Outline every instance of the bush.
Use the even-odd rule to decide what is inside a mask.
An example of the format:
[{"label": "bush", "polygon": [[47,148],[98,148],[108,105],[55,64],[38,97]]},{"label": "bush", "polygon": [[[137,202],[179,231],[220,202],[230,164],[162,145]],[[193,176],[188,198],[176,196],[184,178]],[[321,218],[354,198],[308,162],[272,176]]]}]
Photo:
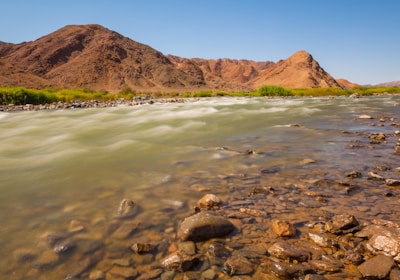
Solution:
[{"label": "bush", "polygon": [[258,90],[258,94],[261,96],[291,96],[292,94],[290,91],[284,88],[279,86],[269,85],[263,85],[265,86],[261,86]]}]

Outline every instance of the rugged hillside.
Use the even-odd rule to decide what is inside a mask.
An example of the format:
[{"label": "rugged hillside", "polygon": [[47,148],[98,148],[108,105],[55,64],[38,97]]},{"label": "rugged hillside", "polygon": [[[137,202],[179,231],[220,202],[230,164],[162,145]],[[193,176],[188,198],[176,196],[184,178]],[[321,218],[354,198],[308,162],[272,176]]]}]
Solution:
[{"label": "rugged hillside", "polygon": [[134,41],[99,25],[69,25],[34,41],[18,44],[12,44],[0,42],[0,85],[19,85],[32,87],[55,86],[71,88],[87,88],[117,92],[125,87],[145,91],[189,91],[203,89],[244,90],[257,89],[260,85],[271,84],[294,88],[303,87],[340,87],[342,86],[323,70],[310,54],[304,51],[299,51],[287,59],[276,63],[268,61],[260,62],[247,60],[186,58],[170,55],[166,55],[146,45]]},{"label": "rugged hillside", "polygon": [[374,86],[382,87],[391,86],[395,86],[400,87],[400,81],[390,81],[392,82],[381,83]]},{"label": "rugged hillside", "polygon": [[306,88],[329,87],[341,87],[339,83],[320,66],[317,61],[315,61],[311,55],[305,51],[298,51],[287,59],[280,61],[271,67],[264,70],[255,78],[248,83],[252,87],[258,87],[265,84],[269,84],[278,85],[289,88]]},{"label": "rugged hillside", "polygon": [[58,30],[35,41],[12,46],[3,47],[0,55],[16,67],[28,73],[36,75],[50,81],[50,85],[68,87],[91,88],[101,90],[117,91],[127,86],[138,89],[155,89],[193,87],[203,86],[206,82],[200,77],[192,76],[177,68],[161,53],[148,46],[141,44],[110,30],[98,25],[85,25],[83,26],[67,26]]}]

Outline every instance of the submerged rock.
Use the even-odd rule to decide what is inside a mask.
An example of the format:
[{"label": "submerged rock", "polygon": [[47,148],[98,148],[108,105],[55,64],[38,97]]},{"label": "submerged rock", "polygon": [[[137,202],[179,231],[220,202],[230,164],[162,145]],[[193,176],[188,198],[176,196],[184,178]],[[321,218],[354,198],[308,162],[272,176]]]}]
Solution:
[{"label": "submerged rock", "polygon": [[161,264],[165,269],[179,272],[183,272],[189,270],[199,262],[198,258],[193,256],[189,256],[184,253],[180,251],[178,251],[168,256],[162,260]]},{"label": "submerged rock", "polygon": [[289,260],[306,261],[310,259],[310,254],[307,252],[297,249],[287,242],[283,241],[279,241],[275,243],[268,249],[268,253],[277,258],[284,260]]},{"label": "submerged rock", "polygon": [[123,199],[120,204],[118,208],[117,215],[118,218],[124,218],[131,217],[137,214],[139,209],[138,208],[138,207],[133,200],[129,199]]},{"label": "submerged rock", "polygon": [[279,220],[274,220],[272,223],[272,227],[275,234],[282,237],[290,237],[295,235],[296,233],[296,227],[287,221]]},{"label": "submerged rock", "polygon": [[219,207],[221,205],[222,201],[219,197],[213,194],[206,194],[197,202],[197,206],[201,209],[210,209],[215,207]]},{"label": "submerged rock", "polygon": [[185,241],[187,240],[196,241],[206,240],[212,238],[225,236],[234,230],[234,226],[229,220],[225,218],[220,216],[216,216],[206,212],[201,212],[192,216],[185,218],[181,224],[178,231],[178,237]]}]

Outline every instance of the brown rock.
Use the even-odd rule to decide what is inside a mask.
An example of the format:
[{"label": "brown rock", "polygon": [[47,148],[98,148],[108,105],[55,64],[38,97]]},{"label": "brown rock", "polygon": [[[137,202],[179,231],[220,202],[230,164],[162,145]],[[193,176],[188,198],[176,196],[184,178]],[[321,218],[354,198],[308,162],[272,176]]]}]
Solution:
[{"label": "brown rock", "polygon": [[220,216],[216,216],[209,213],[204,212],[200,212],[192,216],[185,218],[181,224],[178,231],[178,237],[185,241],[187,240],[196,241],[206,240],[212,238],[224,236],[228,234],[234,230],[234,226],[229,220],[225,218]]},{"label": "brown rock", "polygon": [[278,220],[274,220],[272,223],[272,227],[275,234],[282,237],[290,237],[295,235],[296,233],[296,227],[287,221]]},{"label": "brown rock", "polygon": [[198,258],[193,256],[189,256],[183,253],[183,252],[178,251],[174,253],[173,253],[165,258],[161,261],[161,264],[165,269],[179,272],[183,272],[189,270],[199,262]]},{"label": "brown rock", "polygon": [[359,223],[356,218],[352,215],[342,214],[344,215],[337,215],[333,216],[330,222],[326,223],[325,227],[327,231],[334,233],[338,233],[342,230],[346,230],[354,227],[358,225],[359,225]]},{"label": "brown rock", "polygon": [[310,258],[310,254],[307,252],[297,249],[287,242],[283,241],[279,241],[275,243],[268,249],[269,254],[270,254],[275,257],[284,260],[292,260],[294,259],[300,261],[306,261]]},{"label": "brown rock", "polygon": [[138,254],[148,253],[152,251],[154,249],[154,245],[146,243],[135,243],[130,247],[132,251]]},{"label": "brown rock", "polygon": [[118,208],[117,215],[117,217],[122,218],[126,218],[131,217],[137,214],[138,212],[138,207],[133,200],[129,199],[123,199],[120,204]]},{"label": "brown rock", "polygon": [[138,273],[134,268],[130,267],[113,266],[109,272],[109,274],[110,274],[115,277],[122,277],[125,279],[134,279],[138,274]]},{"label": "brown rock", "polygon": [[202,209],[210,209],[215,207],[219,207],[222,203],[222,200],[217,196],[213,194],[205,194],[197,203],[198,207]]},{"label": "brown rock", "polygon": [[358,265],[358,269],[364,277],[380,279],[384,279],[385,277],[389,275],[390,272],[392,267],[394,266],[394,262],[392,258],[382,255],[378,255],[366,261],[359,266]]},{"label": "brown rock", "polygon": [[295,279],[298,277],[303,276],[307,274],[312,272],[312,271],[311,267],[305,265],[297,264],[293,264],[273,262],[269,266],[270,271],[276,276],[280,279]]},{"label": "brown rock", "polygon": [[246,259],[242,257],[231,257],[226,260],[226,261],[223,268],[224,272],[231,276],[236,275],[244,275],[251,274],[254,270],[254,269],[251,263]]}]

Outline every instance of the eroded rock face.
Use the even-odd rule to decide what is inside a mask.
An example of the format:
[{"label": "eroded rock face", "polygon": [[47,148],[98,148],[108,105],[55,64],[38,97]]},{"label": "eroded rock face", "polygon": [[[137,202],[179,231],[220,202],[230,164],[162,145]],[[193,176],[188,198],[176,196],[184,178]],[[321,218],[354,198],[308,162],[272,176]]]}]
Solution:
[{"label": "eroded rock face", "polygon": [[227,219],[223,217],[214,215],[206,212],[201,212],[186,218],[182,222],[178,231],[178,237],[186,242],[186,240],[197,241],[206,240],[212,238],[225,236],[234,230],[234,225]]}]

